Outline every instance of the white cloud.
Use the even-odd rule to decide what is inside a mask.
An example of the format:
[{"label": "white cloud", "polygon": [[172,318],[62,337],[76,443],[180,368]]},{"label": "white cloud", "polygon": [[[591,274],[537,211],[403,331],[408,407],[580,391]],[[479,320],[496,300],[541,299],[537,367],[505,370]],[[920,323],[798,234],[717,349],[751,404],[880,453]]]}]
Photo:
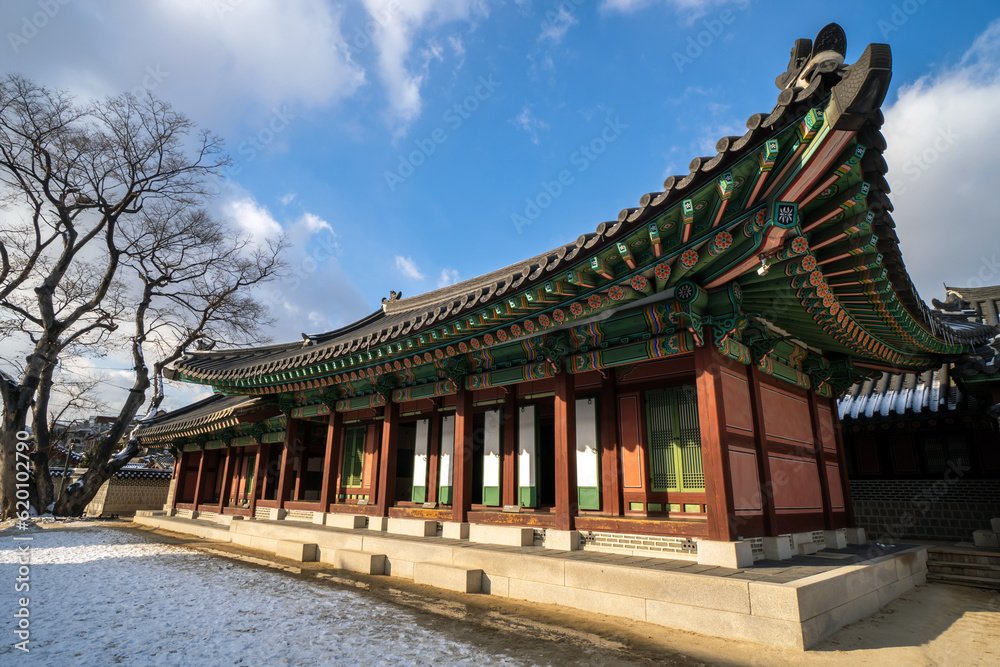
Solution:
[{"label": "white cloud", "polygon": [[280,202],[285,206],[289,205],[296,199],[297,195],[294,193],[288,193],[280,198]]},{"label": "white cloud", "polygon": [[547,12],[546,19],[542,24],[542,31],[539,37],[539,41],[548,41],[557,44],[562,40],[569,28],[578,23],[572,12],[564,5],[560,5],[557,13],[551,10]]},{"label": "white cloud", "polygon": [[437,282],[437,287],[440,288],[448,286],[459,282],[459,274],[457,270],[453,269],[443,268]]},{"label": "white cloud", "polygon": [[519,114],[511,121],[515,126],[529,134],[532,142],[537,145],[540,143],[538,135],[539,131],[544,131],[549,129],[549,124],[538,119],[534,116],[531,105],[526,103]]},{"label": "white cloud", "polygon": [[441,52],[429,44],[418,50],[419,57],[413,57],[414,45],[425,28],[436,28],[455,21],[472,22],[489,15],[485,0],[364,0],[364,5],[369,14],[380,26],[373,39],[379,51],[378,64],[379,73],[389,101],[388,121],[397,138],[403,135],[412,121],[419,116],[422,106],[421,89],[427,77],[430,61],[441,56]]},{"label": "white cloud", "polygon": [[[216,127],[234,121],[233,108],[248,108],[251,116],[267,116],[274,107],[323,108],[353,94],[365,81],[364,69],[352,61],[340,28],[340,9],[329,3],[276,3],[265,0],[155,0],[108,5],[94,0],[78,0],[65,6],[35,38],[10,58],[7,66],[48,85],[71,90],[84,99],[147,88],[205,125]],[[0,4],[0,23],[13,26],[39,8],[36,1],[16,0]]]},{"label": "white cloud", "polygon": [[396,268],[407,277],[414,280],[421,280],[427,277],[422,273],[421,273],[415,262],[411,258],[396,255],[395,260]]},{"label": "white cloud", "polygon": [[735,4],[741,9],[747,8],[751,0],[603,0],[600,6],[601,11],[612,12],[630,13],[656,5],[664,5],[681,13],[690,21],[706,14],[714,7],[729,4]]},{"label": "white cloud", "polygon": [[1000,247],[997,243],[997,214],[991,200],[1000,172],[1000,157],[995,148],[1000,141],[1000,128],[995,121],[1000,114],[1000,20],[995,20],[976,40],[956,66],[922,78],[900,90],[897,100],[884,108],[885,123],[882,128],[888,146],[884,156],[890,168],[886,177],[892,189],[893,217],[908,272],[925,300],[943,297],[942,281],[958,287],[1000,283]]},{"label": "white cloud", "polygon": [[248,233],[256,243],[262,244],[267,240],[277,239],[283,232],[282,227],[264,206],[259,205],[251,196],[244,196],[239,198],[231,199],[222,205],[222,213],[239,228]]}]

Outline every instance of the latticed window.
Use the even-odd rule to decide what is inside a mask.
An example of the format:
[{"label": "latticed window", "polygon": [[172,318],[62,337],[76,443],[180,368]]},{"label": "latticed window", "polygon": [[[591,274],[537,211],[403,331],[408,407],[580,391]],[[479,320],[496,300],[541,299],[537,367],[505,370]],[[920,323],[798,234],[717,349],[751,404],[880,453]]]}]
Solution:
[{"label": "latticed window", "polygon": [[358,487],[362,486],[363,463],[366,428],[362,426],[348,428],[345,433],[345,444],[343,474],[343,486],[348,487]]},{"label": "latticed window", "polygon": [[650,465],[652,473],[652,488],[656,491],[704,491],[704,477],[702,463],[700,433],[698,414],[697,393],[694,385],[683,385],[677,387],[648,391],[645,396],[646,401]]}]

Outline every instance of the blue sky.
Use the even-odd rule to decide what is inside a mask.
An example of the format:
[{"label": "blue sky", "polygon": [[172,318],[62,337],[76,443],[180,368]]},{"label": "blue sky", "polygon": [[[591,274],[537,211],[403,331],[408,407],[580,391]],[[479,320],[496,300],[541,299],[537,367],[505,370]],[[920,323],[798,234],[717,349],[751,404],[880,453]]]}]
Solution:
[{"label": "blue sky", "polygon": [[410,296],[502,267],[574,239],[652,192],[671,174],[686,174],[691,158],[713,154],[719,137],[743,133],[746,117],[772,108],[778,92],[772,80],[784,70],[795,37],[812,37],[827,22],[838,21],[847,32],[849,64],[872,42],[889,42],[894,52],[894,76],[885,109],[892,197],[905,260],[923,299],[942,298],[941,284],[999,283],[996,212],[986,205],[1000,180],[997,119],[1000,115],[1000,6],[994,0],[812,3],[754,0],[355,0],[339,2],[262,2],[251,0],[97,1],[14,0],[0,7],[6,38],[0,46],[4,67],[85,98],[148,88],[224,138],[236,163],[212,205],[217,213],[259,236],[284,232],[291,238],[290,275],[267,293],[279,323],[271,333],[278,342],[342,326],[375,310],[391,289]]}]

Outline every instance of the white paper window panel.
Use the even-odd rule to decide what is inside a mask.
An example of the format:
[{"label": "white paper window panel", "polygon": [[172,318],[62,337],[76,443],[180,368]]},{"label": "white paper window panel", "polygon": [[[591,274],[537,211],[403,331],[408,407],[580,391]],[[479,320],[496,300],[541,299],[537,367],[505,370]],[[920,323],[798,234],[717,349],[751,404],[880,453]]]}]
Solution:
[{"label": "white paper window panel", "polygon": [[577,470],[577,485],[583,487],[598,487],[598,459],[596,405],[596,399],[576,399],[576,448]]},{"label": "white paper window panel", "polygon": [[429,424],[428,419],[421,419],[416,422],[416,436],[414,452],[414,464],[413,485],[419,487],[425,487],[427,482],[428,450]]},{"label": "white paper window panel", "polygon": [[485,413],[483,453],[484,458],[483,485],[487,487],[496,487],[500,485],[500,441],[501,419],[499,410],[490,410]]},{"label": "white paper window panel", "polygon": [[451,462],[455,444],[455,417],[452,415],[442,417],[440,460],[440,477],[439,486],[452,486],[452,469]]},{"label": "white paper window panel", "polygon": [[536,475],[535,450],[536,446],[535,433],[535,405],[520,407],[518,425],[518,442],[519,452],[518,465],[519,487],[534,487]]}]

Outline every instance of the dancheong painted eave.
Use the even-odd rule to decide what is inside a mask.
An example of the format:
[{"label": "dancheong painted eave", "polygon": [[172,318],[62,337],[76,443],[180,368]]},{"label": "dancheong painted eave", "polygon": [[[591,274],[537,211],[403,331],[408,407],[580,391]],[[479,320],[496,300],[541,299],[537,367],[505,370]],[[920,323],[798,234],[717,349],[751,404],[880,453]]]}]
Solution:
[{"label": "dancheong painted eave", "polygon": [[[773,110],[749,116],[745,135],[720,138],[716,155],[692,159],[688,175],[667,177],[663,191],[643,194],[639,202],[575,241],[513,265],[452,286],[407,299],[393,293],[375,313],[342,329],[271,347],[188,353],[171,370],[176,379],[210,385],[221,393],[253,396],[290,394],[310,402],[380,405],[393,396],[397,400],[491,386],[503,371],[524,379],[551,375],[563,368],[573,373],[690,351],[694,347],[713,343],[723,354],[824,396],[836,395],[860,376],[886,370],[921,371],[963,354],[992,335],[989,327],[955,327],[929,309],[916,293],[900,256],[886,177],[881,107],[891,76],[890,46],[871,43],[855,63],[845,65],[846,40],[838,26],[824,29],[825,42],[796,41],[787,71],[775,80],[780,92]],[[712,340],[704,340],[704,326],[711,325]]]}]

